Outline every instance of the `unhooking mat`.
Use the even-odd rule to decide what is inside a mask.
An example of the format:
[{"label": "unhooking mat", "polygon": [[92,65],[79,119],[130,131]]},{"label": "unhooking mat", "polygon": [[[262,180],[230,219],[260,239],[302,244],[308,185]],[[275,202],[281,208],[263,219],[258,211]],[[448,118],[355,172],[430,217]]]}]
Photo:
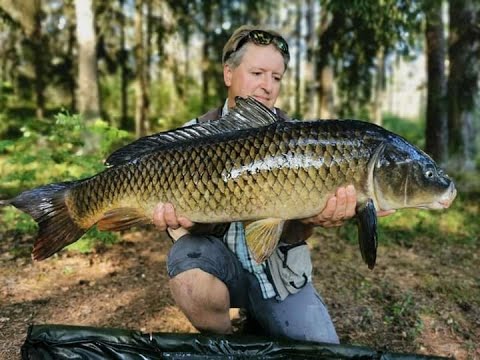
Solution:
[{"label": "unhooking mat", "polygon": [[381,360],[446,359],[438,357],[412,354],[404,354],[378,351],[370,348],[357,346],[327,344],[254,336],[237,335],[227,336],[196,334],[166,333],[153,333],[149,334],[131,330],[74,326],[60,325],[33,325],[29,327],[27,337],[21,349],[22,359],[27,360],[75,360],[80,359],[97,360],[101,359],[118,360],[137,360],[178,359],[186,360],[209,359],[304,359],[351,359],[359,360],[376,359]]}]

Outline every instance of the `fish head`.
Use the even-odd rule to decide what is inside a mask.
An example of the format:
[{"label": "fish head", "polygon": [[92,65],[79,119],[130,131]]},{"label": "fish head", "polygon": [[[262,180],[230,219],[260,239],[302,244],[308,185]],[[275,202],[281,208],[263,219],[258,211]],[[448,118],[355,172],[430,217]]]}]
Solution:
[{"label": "fish head", "polygon": [[410,144],[402,138],[396,138],[383,144],[373,167],[372,179],[377,209],[386,210],[406,208],[437,209],[448,208],[456,197],[456,189],[453,181],[426,153]]}]

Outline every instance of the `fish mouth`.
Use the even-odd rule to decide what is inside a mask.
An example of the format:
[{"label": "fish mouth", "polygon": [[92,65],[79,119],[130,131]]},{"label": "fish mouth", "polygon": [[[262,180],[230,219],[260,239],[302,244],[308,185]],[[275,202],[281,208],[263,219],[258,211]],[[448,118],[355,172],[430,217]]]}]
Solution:
[{"label": "fish mouth", "polygon": [[450,207],[456,197],[457,193],[457,191],[455,187],[452,182],[451,184],[443,196],[439,199],[427,205],[423,205],[417,206],[418,208],[423,209],[446,209]]}]

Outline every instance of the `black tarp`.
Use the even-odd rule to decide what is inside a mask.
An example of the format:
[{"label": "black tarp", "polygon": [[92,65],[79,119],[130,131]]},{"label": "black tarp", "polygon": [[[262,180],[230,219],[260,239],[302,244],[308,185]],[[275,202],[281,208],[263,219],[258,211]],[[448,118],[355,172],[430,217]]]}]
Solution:
[{"label": "black tarp", "polygon": [[413,354],[403,354],[380,351],[365,347],[345,345],[324,344],[283,339],[274,339],[266,337],[238,335],[226,336],[198,334],[156,333],[148,334],[130,330],[60,325],[33,325],[29,327],[27,337],[21,349],[22,359],[27,360],[64,360],[88,359],[95,360],[99,359],[122,360],[179,359],[185,360],[210,359],[352,359],[360,360],[367,359],[395,360],[446,359],[438,357]]}]

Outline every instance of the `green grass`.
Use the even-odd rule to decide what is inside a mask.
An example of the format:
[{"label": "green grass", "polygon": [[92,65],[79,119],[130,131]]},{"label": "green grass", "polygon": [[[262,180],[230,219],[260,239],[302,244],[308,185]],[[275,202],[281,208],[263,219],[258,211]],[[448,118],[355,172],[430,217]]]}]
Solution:
[{"label": "green grass", "polygon": [[[477,247],[480,231],[480,223],[477,218],[480,211],[480,197],[474,194],[460,193],[450,208],[443,211],[410,209],[402,209],[391,215],[378,219],[378,236],[380,244],[394,244],[406,247],[411,247],[416,239],[420,238],[431,246],[436,248],[447,245],[460,245],[468,247]],[[356,221],[352,220],[347,224],[337,230],[340,236],[350,243],[357,243]]]}]

